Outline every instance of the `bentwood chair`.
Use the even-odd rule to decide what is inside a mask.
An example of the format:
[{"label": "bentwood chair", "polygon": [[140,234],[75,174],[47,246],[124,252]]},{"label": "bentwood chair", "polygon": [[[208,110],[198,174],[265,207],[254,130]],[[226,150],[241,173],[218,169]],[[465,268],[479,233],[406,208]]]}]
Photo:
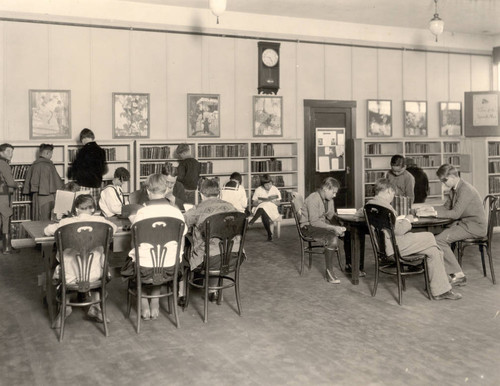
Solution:
[{"label": "bentwood chair", "polygon": [[[244,244],[248,222],[244,213],[234,211],[215,214],[208,217],[199,228],[205,244],[203,263],[192,271],[187,267],[186,308],[189,302],[189,290],[191,286],[204,290],[204,323],[208,321],[208,300],[210,291],[218,291],[217,304],[221,303],[223,289],[234,287],[238,312],[241,317],[240,287],[239,286],[241,265],[245,257],[244,250]],[[217,254],[213,253],[215,247]]]},{"label": "bentwood chair", "polygon": [[[414,254],[405,256],[401,256],[397,243],[394,230],[396,219],[395,215],[390,209],[374,204],[365,204],[364,211],[365,218],[369,231],[371,242],[375,257],[375,280],[372,292],[372,296],[376,295],[379,277],[379,272],[391,275],[396,276],[398,285],[398,303],[402,306],[402,292],[406,289],[405,284],[405,277],[420,274],[424,274],[426,287],[429,299],[432,300],[432,296],[430,290],[426,255],[422,254]],[[386,251],[388,246],[392,246],[393,254],[388,255]]]},{"label": "bentwood chair", "polygon": [[[140,333],[141,321],[141,299],[170,297],[174,300],[171,302],[177,329],[180,325],[177,310],[178,282],[180,253],[183,243],[183,236],[185,224],[182,220],[170,217],[156,217],[138,221],[132,225],[132,240],[135,252],[135,278],[129,280],[127,303],[127,316],[130,317],[131,303],[131,298],[135,296],[137,303],[137,315],[136,332]],[[166,291],[157,295],[148,295],[142,292],[144,286],[166,286]],[[169,256],[175,256],[175,260],[167,262]],[[148,247],[148,254],[144,256],[144,247]],[[142,278],[143,274],[149,278]]]},{"label": "bentwood chair", "polygon": [[[87,221],[65,225],[56,230],[55,239],[61,268],[60,272],[61,292],[56,298],[60,306],[60,330],[59,341],[63,341],[66,315],[66,306],[77,307],[84,307],[96,304],[101,305],[103,323],[105,336],[108,337],[108,331],[106,309],[106,286],[108,275],[109,248],[113,232],[112,227],[108,224],[101,222]],[[81,302],[74,302],[69,300],[69,295],[76,292],[85,298],[90,290],[99,290],[100,300],[85,300]],[[66,272],[70,273],[76,277],[68,283]],[[75,257],[62,258],[65,253]],[[96,272],[100,272],[99,278],[95,280]],[[102,256],[101,260],[96,256]]]},{"label": "bentwood chair", "polygon": [[[297,193],[292,193],[293,197],[291,207],[292,212],[295,222],[297,230],[299,236],[301,256],[300,267],[299,275],[302,275],[304,269],[305,261],[305,255],[307,252],[309,259],[308,268],[311,269],[312,263],[312,258],[314,254],[320,255],[324,255],[324,244],[317,241],[312,237],[305,235],[301,228],[300,223],[301,209],[304,203],[303,197]],[[340,260],[341,260],[339,248],[336,249],[337,257],[340,269],[342,270],[343,265]]]},{"label": "bentwood chair", "polygon": [[493,262],[491,247],[492,247],[493,232],[494,228],[497,224],[499,211],[498,204],[498,197],[491,195],[487,195],[483,202],[486,211],[488,215],[488,221],[487,234],[485,237],[475,238],[470,238],[457,242],[458,250],[458,262],[462,267],[462,264],[464,249],[469,246],[478,246],[481,254],[481,258],[484,278],[487,276],[484,252],[485,248],[488,255],[491,276],[493,284],[496,284]]}]

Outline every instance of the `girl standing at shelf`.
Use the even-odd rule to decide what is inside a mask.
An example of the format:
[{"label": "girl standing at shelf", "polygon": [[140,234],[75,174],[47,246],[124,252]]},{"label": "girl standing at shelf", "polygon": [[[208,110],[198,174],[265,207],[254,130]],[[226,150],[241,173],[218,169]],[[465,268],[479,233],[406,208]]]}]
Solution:
[{"label": "girl standing at shelf", "polygon": [[258,218],[262,217],[262,221],[268,235],[268,241],[272,241],[272,234],[270,225],[270,221],[276,221],[280,216],[278,210],[278,206],[281,199],[280,191],[274,186],[269,174],[263,174],[260,179],[261,186],[256,189],[252,197],[253,217],[248,224],[253,224]]},{"label": "girl standing at shelf", "polygon": [[190,146],[184,143],[177,146],[176,153],[179,159],[179,163],[177,171],[177,181],[183,184],[186,194],[186,202],[192,204],[196,204],[197,200],[197,190],[200,173],[200,164],[192,155]]}]

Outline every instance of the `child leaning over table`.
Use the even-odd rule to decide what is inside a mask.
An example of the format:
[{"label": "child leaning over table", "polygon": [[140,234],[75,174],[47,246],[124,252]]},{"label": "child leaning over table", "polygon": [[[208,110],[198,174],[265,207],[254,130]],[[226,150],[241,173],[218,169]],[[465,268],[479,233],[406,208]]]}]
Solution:
[{"label": "child leaning over table", "polygon": [[[95,222],[103,222],[112,226],[114,234],[117,229],[116,225],[110,222],[101,216],[93,216],[95,209],[95,202],[91,195],[83,194],[76,197],[73,205],[72,216],[63,219],[59,222],[48,225],[44,230],[45,235],[49,236],[53,236],[58,228],[73,223],[90,221]],[[77,278],[79,269],[76,259],[76,251],[68,247],[64,252],[64,257],[66,280],[67,283],[75,283]],[[94,262],[92,265],[90,275],[90,281],[95,281],[100,279],[103,275],[104,251],[101,246],[94,251]],[[92,304],[88,311],[88,316],[98,322],[103,322],[102,312],[99,304]],[[99,292],[95,291],[90,291],[91,300],[99,300]],[[60,265],[58,265],[54,273],[54,279],[60,279]],[[72,311],[71,307],[67,306],[66,313],[67,318]],[[60,324],[60,319],[58,316],[55,323]],[[60,261],[60,256],[56,255],[56,259]],[[99,264],[95,264],[98,260]]]}]

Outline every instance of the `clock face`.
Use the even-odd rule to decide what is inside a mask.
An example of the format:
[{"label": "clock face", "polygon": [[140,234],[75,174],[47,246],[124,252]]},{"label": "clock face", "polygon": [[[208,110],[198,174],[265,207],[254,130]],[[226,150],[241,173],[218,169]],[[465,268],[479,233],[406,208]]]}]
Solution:
[{"label": "clock face", "polygon": [[266,48],[262,53],[262,62],[268,67],[274,67],[278,62],[279,57],[277,51],[273,49],[269,48]]}]

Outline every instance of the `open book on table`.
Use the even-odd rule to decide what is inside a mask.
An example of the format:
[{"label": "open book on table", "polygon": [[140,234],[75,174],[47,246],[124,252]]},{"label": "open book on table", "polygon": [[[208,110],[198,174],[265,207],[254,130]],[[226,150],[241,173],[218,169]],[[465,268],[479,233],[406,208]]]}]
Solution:
[{"label": "open book on table", "polygon": [[82,194],[90,194],[90,191],[81,191],[73,192],[71,191],[57,190],[55,200],[54,213],[58,219],[65,215],[70,214],[73,206],[74,199],[78,196]]}]

